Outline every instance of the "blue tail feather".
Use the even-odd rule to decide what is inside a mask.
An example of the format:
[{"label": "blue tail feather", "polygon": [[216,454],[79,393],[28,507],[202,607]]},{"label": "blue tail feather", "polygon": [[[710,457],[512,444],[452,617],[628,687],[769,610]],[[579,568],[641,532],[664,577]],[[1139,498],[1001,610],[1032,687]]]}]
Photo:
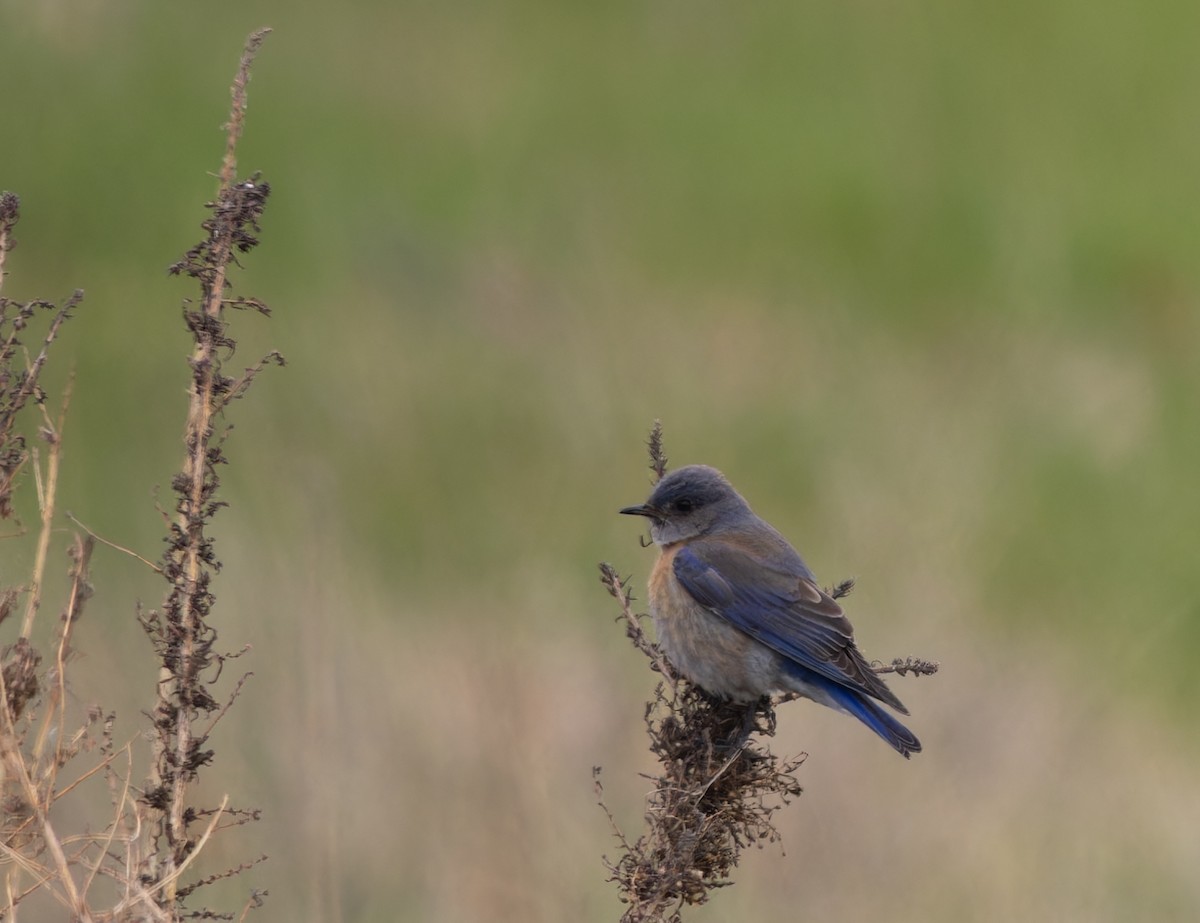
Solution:
[{"label": "blue tail feather", "polygon": [[863,693],[832,681],[799,664],[790,661],[785,668],[797,682],[795,690],[823,704],[845,712],[857,718],[906,758],[922,749],[921,743],[911,731],[873,699]]},{"label": "blue tail feather", "polygon": [[920,741],[911,731],[876,702],[862,694],[849,689],[831,684],[832,688],[828,689],[830,696],[843,708],[866,725],[906,758],[922,749]]}]

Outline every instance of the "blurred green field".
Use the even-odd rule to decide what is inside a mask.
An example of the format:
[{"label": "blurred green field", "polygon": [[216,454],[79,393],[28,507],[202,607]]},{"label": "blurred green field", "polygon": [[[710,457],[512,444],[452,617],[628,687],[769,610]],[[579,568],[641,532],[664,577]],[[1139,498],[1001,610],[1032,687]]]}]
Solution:
[{"label": "blurred green field", "polygon": [[[807,753],[804,797],[780,816],[787,849],[748,854],[737,884],[686,920],[1193,920],[1200,914],[1200,740],[1191,667],[1200,643],[1200,58],[1194,53],[1200,6],[1175,2],[703,4],[242,3],[223,11],[206,5],[25,3],[0,1],[0,58],[5,80],[0,182],[24,203],[3,293],[20,299],[88,293],[50,363],[56,388],[76,369],[59,504],[105,536],[156,558],[163,533],[152,495],[179,463],[187,374],[180,302],[194,292],[164,271],[196,239],[222,150],[228,86],[247,32],[274,27],[255,69],[240,165],[273,183],[263,239],[236,282],[274,307],[275,317],[237,316],[235,370],[275,347],[289,359],[232,409],[216,620],[226,647],[252,644],[253,682],[223,728],[208,786],[266,809],[262,825],[228,836],[213,862],[272,855],[226,893],[270,889],[265,918],[340,921],[616,920],[621,912],[599,859],[616,848],[592,794],[590,767],[602,764],[609,804],[636,831],[646,784],[641,709],[653,681],[624,640],[595,568],[605,558],[641,585],[654,557],[616,508],[643,500],[649,486],[643,438],[660,416],[672,461],[716,464],[801,551],[822,579],[859,578],[848,608],[868,656],[917,655],[943,661],[937,678],[895,681],[926,751],[906,764],[853,723],[803,702],[782,709],[778,750]],[[95,559],[97,595],[80,630],[76,696],[118,708],[125,735],[136,733],[154,681],[112,685],[149,668],[132,607],[161,598],[153,573],[112,551]],[[28,571],[31,550],[11,539],[0,560],[5,583]]]}]

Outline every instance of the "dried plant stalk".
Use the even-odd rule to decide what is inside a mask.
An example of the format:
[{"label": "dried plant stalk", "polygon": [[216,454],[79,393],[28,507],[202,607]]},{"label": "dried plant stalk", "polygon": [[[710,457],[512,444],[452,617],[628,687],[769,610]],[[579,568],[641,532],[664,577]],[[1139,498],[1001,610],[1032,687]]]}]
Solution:
[{"label": "dried plant stalk", "polygon": [[[755,731],[768,738],[774,734],[775,716],[771,701],[765,698],[748,706],[719,702],[675,674],[659,650],[645,634],[641,618],[633,612],[630,591],[611,565],[601,564],[601,581],[620,604],[627,635],[663,677],[644,715],[650,748],[661,764],[646,806],[644,834],[632,843],[616,825],[611,813],[604,807],[621,848],[618,859],[604,861],[626,907],[621,923],[678,922],[683,906],[706,903],[712,890],[732,884],[731,874],[746,846],[777,842],[780,838],[772,820],[776,811],[802,793],[795,775],[806,755],[783,760],[750,736]],[[597,767],[596,791],[604,806]]]},{"label": "dried plant stalk", "polygon": [[[171,482],[178,502],[161,568],[170,588],[161,610],[152,611],[142,621],[161,661],[157,700],[154,711],[153,770],[144,800],[158,815],[154,832],[161,860],[147,877],[161,893],[161,906],[173,914],[179,893],[179,877],[208,836],[195,840],[190,829],[200,813],[189,805],[189,792],[201,767],[212,761],[213,751],[205,748],[209,731],[199,729],[198,717],[218,711],[221,707],[210,691],[206,672],[222,659],[213,649],[218,635],[208,620],[215,598],[209,586],[220,566],[207,527],[224,503],[215,498],[219,483],[217,468],[224,463],[223,436],[216,433],[215,420],[235,382],[222,373],[222,355],[236,346],[223,317],[229,271],[238,255],[258,245],[259,224],[271,187],[256,176],[243,182],[236,179],[236,146],[244,125],[247,86],[252,62],[270,29],[253,33],[247,41],[232,88],[232,104],[217,197],[208,207],[212,215],[201,225],[207,236],[170,269],[198,281],[201,291],[198,311],[185,304],[184,318],[194,343],[190,364],[192,376],[184,438],[186,452],[182,470]],[[212,817],[214,826],[224,807]]]}]

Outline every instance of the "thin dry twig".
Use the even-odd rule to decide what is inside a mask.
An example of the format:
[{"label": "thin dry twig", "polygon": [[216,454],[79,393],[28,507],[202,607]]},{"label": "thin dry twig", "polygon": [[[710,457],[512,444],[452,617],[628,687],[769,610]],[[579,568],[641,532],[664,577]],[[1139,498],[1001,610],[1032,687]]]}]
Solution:
[{"label": "thin dry twig", "polygon": [[81,529],[92,539],[104,545],[134,558],[147,566],[155,572],[161,574],[162,567],[130,549],[102,537],[83,523],[69,511],[65,511],[64,516]]},{"label": "thin dry twig", "polygon": [[651,642],[644,629],[643,620],[647,616],[635,614],[632,606],[633,598],[628,578],[622,579],[616,569],[606,561],[598,565],[601,573],[601,582],[612,596],[617,600],[621,608],[621,615],[626,627],[626,635],[638,650],[650,660],[652,669],[661,674],[674,688],[678,679],[673,669],[657,645]]}]

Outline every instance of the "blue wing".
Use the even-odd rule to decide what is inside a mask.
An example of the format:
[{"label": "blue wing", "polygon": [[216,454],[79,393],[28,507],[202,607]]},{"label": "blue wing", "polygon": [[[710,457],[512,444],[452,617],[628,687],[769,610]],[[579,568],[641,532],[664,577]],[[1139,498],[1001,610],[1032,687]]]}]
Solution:
[{"label": "blue wing", "polygon": [[[681,585],[702,605],[789,660],[851,692],[869,695],[908,715],[907,709],[870,667],[853,642],[852,627],[838,603],[818,587],[798,556],[785,544],[789,555],[780,555],[777,543],[784,541],[773,534],[736,543],[703,539],[688,543],[674,556],[673,569]],[[851,711],[871,726],[880,720],[873,714],[878,708],[871,706],[873,722],[860,713],[866,702]],[[758,549],[774,551],[777,565],[766,562]]]}]

